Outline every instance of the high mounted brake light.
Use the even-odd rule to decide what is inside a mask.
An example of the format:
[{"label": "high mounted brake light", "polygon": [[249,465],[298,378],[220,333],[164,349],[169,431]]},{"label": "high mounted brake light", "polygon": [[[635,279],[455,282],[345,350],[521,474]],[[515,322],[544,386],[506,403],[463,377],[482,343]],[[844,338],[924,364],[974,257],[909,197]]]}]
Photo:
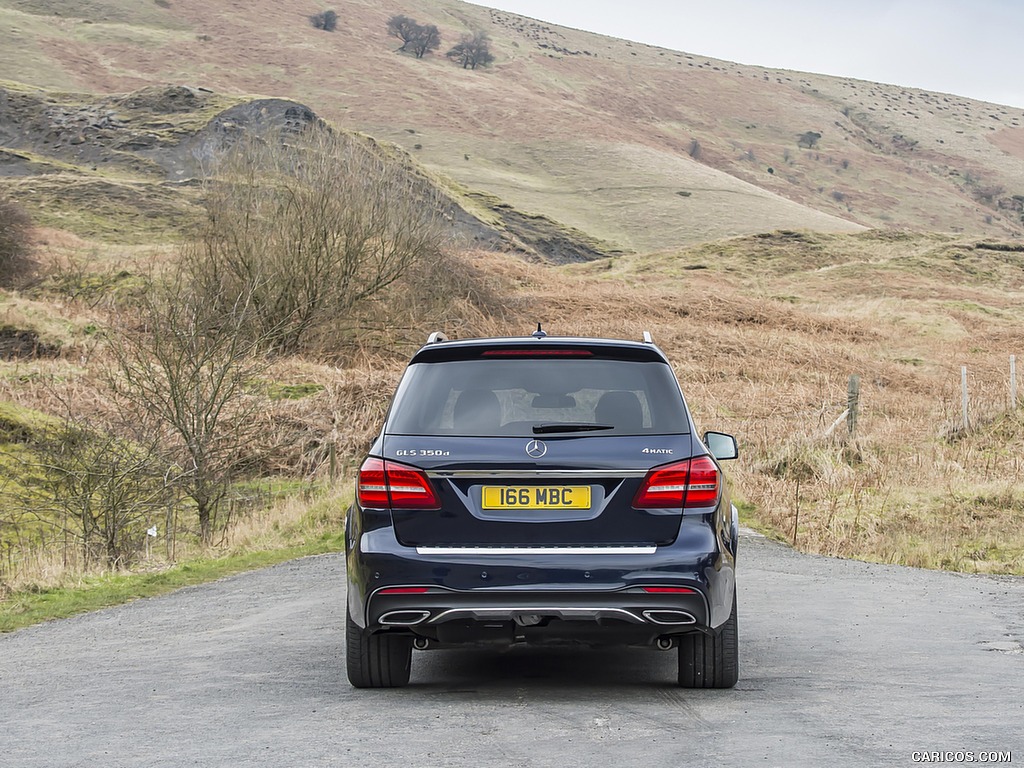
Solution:
[{"label": "high mounted brake light", "polygon": [[658,467],[649,471],[633,500],[632,507],[639,509],[700,508],[713,506],[717,503],[721,487],[720,473],[714,462],[707,455]]},{"label": "high mounted brake light", "polygon": [[499,349],[497,350],[486,350],[481,355],[485,357],[524,357],[528,358],[547,357],[593,357],[593,353],[589,350],[571,349]]},{"label": "high mounted brake light", "polygon": [[440,508],[440,502],[428,478],[421,470],[394,462],[371,457],[366,459],[359,470],[357,485],[357,494],[359,503],[363,508],[392,509],[410,509],[431,510]]}]

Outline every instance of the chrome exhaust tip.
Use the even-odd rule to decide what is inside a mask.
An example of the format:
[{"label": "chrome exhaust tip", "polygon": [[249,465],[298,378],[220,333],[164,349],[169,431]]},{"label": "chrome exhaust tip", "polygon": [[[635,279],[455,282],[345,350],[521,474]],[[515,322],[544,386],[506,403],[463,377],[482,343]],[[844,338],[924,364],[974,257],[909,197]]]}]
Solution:
[{"label": "chrome exhaust tip", "polygon": [[429,638],[423,637],[416,637],[413,641],[413,645],[414,649],[419,650],[425,650],[429,648],[430,642]]},{"label": "chrome exhaust tip", "polygon": [[662,637],[657,639],[656,645],[658,650],[665,651],[671,650],[675,645],[674,641],[670,638]]},{"label": "chrome exhaust tip", "polygon": [[696,619],[690,614],[684,611],[665,609],[658,610],[645,610],[641,613],[645,619],[652,623],[662,625],[691,625],[696,623]]},{"label": "chrome exhaust tip", "polygon": [[421,610],[401,610],[384,613],[377,621],[383,626],[410,626],[418,624],[428,618],[430,614],[429,611]]}]

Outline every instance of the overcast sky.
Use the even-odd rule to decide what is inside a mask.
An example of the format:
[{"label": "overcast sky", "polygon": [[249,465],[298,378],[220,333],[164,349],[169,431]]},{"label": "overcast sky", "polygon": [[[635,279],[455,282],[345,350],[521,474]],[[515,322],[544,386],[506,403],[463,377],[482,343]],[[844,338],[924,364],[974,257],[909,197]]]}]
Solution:
[{"label": "overcast sky", "polygon": [[967,96],[1024,109],[1024,0],[763,0],[475,0],[480,4],[567,26],[740,63],[857,78]]}]

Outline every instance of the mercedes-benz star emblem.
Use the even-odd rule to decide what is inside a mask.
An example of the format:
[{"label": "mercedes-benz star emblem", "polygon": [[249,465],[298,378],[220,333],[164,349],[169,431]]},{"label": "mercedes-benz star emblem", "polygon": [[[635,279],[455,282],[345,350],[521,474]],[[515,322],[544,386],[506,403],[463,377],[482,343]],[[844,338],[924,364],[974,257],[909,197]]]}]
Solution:
[{"label": "mercedes-benz star emblem", "polygon": [[537,440],[532,440],[527,445],[525,450],[530,457],[536,459],[543,457],[547,451],[547,447],[544,442]]}]

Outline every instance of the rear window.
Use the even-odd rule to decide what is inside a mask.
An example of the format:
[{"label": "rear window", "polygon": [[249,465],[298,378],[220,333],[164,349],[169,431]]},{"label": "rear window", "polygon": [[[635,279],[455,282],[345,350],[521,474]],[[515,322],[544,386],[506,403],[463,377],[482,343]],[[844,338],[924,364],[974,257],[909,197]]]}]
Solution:
[{"label": "rear window", "polygon": [[683,402],[670,367],[663,363],[597,359],[531,359],[501,360],[488,359],[413,364],[407,371],[397,391],[386,429],[389,434],[416,435],[507,436],[533,437],[540,434],[578,433],[597,436],[621,435],[681,434],[689,431]]}]

